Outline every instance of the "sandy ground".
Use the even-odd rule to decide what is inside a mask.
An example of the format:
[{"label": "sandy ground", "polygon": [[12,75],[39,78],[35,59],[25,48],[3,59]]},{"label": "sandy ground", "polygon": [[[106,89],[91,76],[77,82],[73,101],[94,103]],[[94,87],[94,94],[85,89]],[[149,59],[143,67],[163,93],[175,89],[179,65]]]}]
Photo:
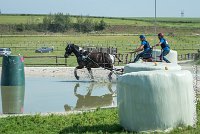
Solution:
[{"label": "sandy ground", "polygon": [[[75,67],[26,67],[24,68],[25,72],[25,77],[35,77],[33,76],[40,77],[54,77],[65,78],[66,80],[70,80],[75,81],[76,79],[74,75],[74,71]],[[92,68],[92,70],[95,82],[96,81],[103,82],[107,82],[109,81],[108,76],[110,72],[111,71],[101,68]],[[79,81],[84,80],[91,80],[90,74],[89,74],[87,69],[85,68],[83,69],[81,69],[77,70],[78,77],[79,75],[80,77]],[[117,77],[114,73],[112,76],[112,81],[115,82]],[[2,68],[0,66],[0,75],[1,73]],[[119,66],[115,68],[124,68],[120,66]]]},{"label": "sandy ground", "polygon": [[[73,78],[74,76],[74,68],[76,67],[25,67],[25,75],[30,76],[43,76],[62,77]],[[106,74],[110,72],[107,70],[105,70],[101,68],[96,68],[98,69],[92,69],[94,76],[99,76],[104,77],[103,73],[104,74]],[[78,75],[81,77],[89,76],[87,69],[81,69],[77,71]]]},{"label": "sandy ground", "polygon": [[[63,77],[71,79],[75,79],[74,74],[74,68],[76,67],[25,67],[25,76],[33,76],[50,77]],[[100,79],[98,78],[106,79],[108,78],[109,70],[106,70],[102,68],[94,68],[92,69],[94,78]],[[190,73],[194,73],[193,69],[193,65],[192,61],[182,61],[177,64],[181,65],[183,71],[184,70],[188,70],[192,72]],[[87,70],[88,69],[81,69],[77,71],[77,72],[80,77],[80,79],[90,78],[89,74]],[[122,66],[118,66],[115,68],[123,68]],[[198,71],[200,71],[200,66],[198,66]],[[113,78],[116,78],[116,75],[113,75]],[[0,74],[1,72],[1,66],[0,68]],[[199,73],[200,75],[200,72]]]},{"label": "sandy ground", "polygon": [[[64,77],[66,79],[72,80],[76,80],[75,76],[74,75],[74,71],[75,67],[25,67],[25,76],[33,76],[50,77]],[[101,68],[93,68],[92,70],[94,78],[95,81],[99,81],[104,80],[102,81],[108,80],[108,75],[110,72],[111,71]],[[89,74],[87,69],[84,68],[84,69],[77,70],[78,77],[79,76],[80,76],[80,80],[87,80],[91,78]],[[114,73],[112,76],[113,80],[116,80],[116,76]],[[119,68],[123,68],[121,67],[116,67]]]}]

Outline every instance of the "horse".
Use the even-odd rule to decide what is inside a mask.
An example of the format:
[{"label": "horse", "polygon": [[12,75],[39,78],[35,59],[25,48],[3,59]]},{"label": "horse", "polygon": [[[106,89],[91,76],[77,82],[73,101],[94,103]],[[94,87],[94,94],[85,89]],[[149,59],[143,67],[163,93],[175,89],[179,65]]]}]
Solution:
[{"label": "horse", "polygon": [[[108,76],[109,80],[113,79],[112,78],[113,70],[115,70],[113,65],[114,63],[114,56],[110,54],[101,52],[90,52],[82,50],[82,48],[74,44],[68,44],[66,48],[65,47],[65,52],[64,57],[67,58],[73,53],[74,53],[77,59],[78,66],[74,69],[74,74],[77,80],[79,80],[80,77],[77,74],[77,70],[80,69],[87,68],[88,71],[90,75],[92,80],[94,80],[93,74],[91,68],[97,68],[101,67],[105,69],[110,70],[110,72]],[[118,70],[119,72],[119,69]]]}]

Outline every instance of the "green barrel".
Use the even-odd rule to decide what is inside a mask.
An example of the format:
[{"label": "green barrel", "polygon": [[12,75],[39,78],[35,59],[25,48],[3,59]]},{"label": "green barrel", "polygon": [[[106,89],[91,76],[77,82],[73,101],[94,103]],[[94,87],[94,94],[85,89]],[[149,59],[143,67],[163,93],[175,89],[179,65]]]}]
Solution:
[{"label": "green barrel", "polygon": [[23,113],[24,100],[25,88],[25,84],[24,65],[24,58],[21,56],[3,56],[2,64],[1,83],[1,87],[2,105],[2,109],[4,114],[18,114]]}]

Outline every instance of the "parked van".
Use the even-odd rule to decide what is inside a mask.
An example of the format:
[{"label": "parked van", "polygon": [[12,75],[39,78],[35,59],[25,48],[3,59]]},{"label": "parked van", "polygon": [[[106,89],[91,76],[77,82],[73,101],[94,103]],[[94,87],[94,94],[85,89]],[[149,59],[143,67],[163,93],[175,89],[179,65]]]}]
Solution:
[{"label": "parked van", "polygon": [[10,55],[11,53],[11,49],[9,48],[0,48],[0,56],[6,55]]}]

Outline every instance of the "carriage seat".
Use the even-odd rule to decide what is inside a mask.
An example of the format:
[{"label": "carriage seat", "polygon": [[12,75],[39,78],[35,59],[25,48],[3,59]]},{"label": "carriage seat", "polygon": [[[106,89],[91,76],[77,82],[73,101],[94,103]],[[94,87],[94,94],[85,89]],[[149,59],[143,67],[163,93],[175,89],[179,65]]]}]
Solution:
[{"label": "carriage seat", "polygon": [[145,53],[144,54],[142,60],[146,62],[152,62],[153,61],[152,58],[152,47],[149,52]]}]

